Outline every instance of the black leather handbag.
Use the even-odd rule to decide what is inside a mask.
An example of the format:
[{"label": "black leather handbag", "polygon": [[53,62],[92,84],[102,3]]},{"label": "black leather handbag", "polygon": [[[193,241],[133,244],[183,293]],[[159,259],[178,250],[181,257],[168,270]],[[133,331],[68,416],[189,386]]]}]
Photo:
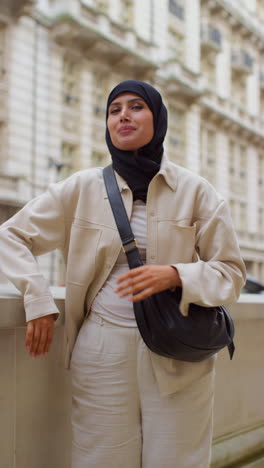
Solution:
[{"label": "black leather handbag", "polygon": [[[196,362],[207,359],[222,349],[227,346],[229,351],[230,359],[232,359],[235,347],[233,342],[234,332],[234,324],[225,306],[211,307],[205,307],[190,303],[188,316],[183,316],[178,308],[181,300],[182,289],[177,287],[175,291],[167,290],[153,295],[141,301],[133,303],[135,317],[139,331],[145,343],[151,351],[165,357],[183,361]],[[102,169],[109,200],[127,259],[130,269],[143,265],[140,255],[120,193],[112,165]]]}]

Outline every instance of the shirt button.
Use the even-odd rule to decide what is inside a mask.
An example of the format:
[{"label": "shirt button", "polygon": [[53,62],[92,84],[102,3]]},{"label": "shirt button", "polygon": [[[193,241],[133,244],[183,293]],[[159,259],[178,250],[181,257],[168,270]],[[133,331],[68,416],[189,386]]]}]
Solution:
[{"label": "shirt button", "polygon": [[152,217],[156,215],[155,214],[154,211],[151,211],[150,214]]},{"label": "shirt button", "polygon": [[155,258],[154,254],[153,256],[152,254],[151,259],[154,260]]}]

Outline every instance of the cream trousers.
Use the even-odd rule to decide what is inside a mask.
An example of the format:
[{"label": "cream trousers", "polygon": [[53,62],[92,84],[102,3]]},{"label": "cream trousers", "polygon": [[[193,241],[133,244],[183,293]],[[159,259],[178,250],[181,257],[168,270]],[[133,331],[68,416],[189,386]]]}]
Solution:
[{"label": "cream trousers", "polygon": [[118,327],[102,320],[98,315],[92,313],[82,326],[74,349],[71,363],[73,400],[72,419],[73,435],[72,468],[209,468],[212,434],[212,421],[214,370],[203,376],[182,390],[169,395],[161,395],[157,384],[150,357],[151,353],[142,341],[137,328]]}]

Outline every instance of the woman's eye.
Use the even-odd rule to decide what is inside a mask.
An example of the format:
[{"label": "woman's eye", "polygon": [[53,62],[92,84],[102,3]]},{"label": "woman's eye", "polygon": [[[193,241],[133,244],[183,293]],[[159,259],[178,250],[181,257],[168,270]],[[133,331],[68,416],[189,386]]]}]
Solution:
[{"label": "woman's eye", "polygon": [[117,114],[115,113],[119,112],[120,109],[118,108],[113,108],[112,110],[111,108],[110,114]]},{"label": "woman's eye", "polygon": [[133,106],[132,109],[135,110],[139,110],[143,109],[143,106],[139,104],[137,104]]}]

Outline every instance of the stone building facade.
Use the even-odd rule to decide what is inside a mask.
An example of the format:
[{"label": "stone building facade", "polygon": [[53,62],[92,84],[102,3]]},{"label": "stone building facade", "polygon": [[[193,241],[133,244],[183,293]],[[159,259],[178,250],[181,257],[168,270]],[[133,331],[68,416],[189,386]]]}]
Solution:
[{"label": "stone building facade", "polygon": [[[28,200],[42,192],[50,182],[60,179],[79,169],[106,164],[109,159],[104,140],[106,98],[110,89],[119,81],[130,78],[147,80],[159,88],[169,109],[169,128],[165,147],[170,159],[204,176],[228,199],[248,272],[264,282],[264,4],[262,0],[39,0],[10,2],[3,0],[0,7],[0,222],[7,218]],[[42,266],[53,283],[62,283],[63,274],[59,259],[53,255],[41,259]]]}]

